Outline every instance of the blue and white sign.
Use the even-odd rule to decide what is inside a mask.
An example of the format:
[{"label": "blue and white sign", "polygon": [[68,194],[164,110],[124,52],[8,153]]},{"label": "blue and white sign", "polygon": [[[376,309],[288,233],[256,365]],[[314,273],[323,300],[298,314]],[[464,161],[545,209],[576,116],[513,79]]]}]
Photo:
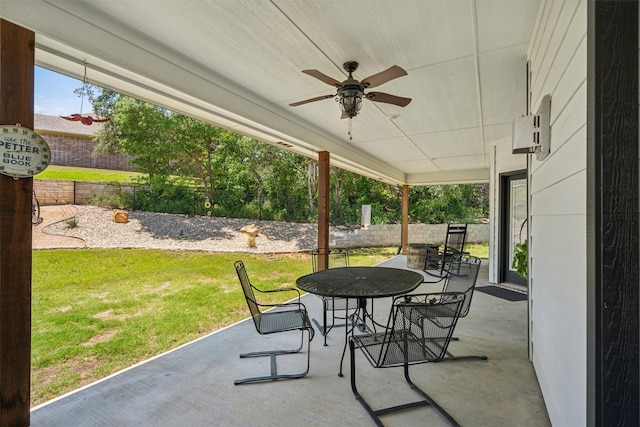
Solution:
[{"label": "blue and white sign", "polygon": [[51,155],[49,147],[45,140],[32,130],[18,125],[0,125],[0,173],[16,178],[22,178],[31,177],[43,171],[49,165]]}]

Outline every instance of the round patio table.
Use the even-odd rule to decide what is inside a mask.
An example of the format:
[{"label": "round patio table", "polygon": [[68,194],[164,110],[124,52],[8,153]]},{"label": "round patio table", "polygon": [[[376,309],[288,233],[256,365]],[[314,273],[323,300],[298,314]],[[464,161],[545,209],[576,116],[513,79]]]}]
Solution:
[{"label": "round patio table", "polygon": [[[394,268],[366,266],[354,267],[330,268],[300,277],[296,281],[297,287],[303,291],[327,297],[347,298],[347,305],[350,298],[357,299],[357,313],[363,313],[359,318],[365,321],[367,317],[371,318],[366,309],[366,298],[376,298],[391,297],[408,293],[416,289],[424,280],[424,276],[418,272]],[[345,329],[345,341],[338,375],[342,376],[342,366],[345,353],[349,330]]]},{"label": "round patio table", "polygon": [[297,287],[307,292],[329,297],[356,298],[371,298],[390,297],[410,292],[416,289],[418,285],[424,281],[424,276],[416,272],[402,269],[382,267],[368,267],[346,267],[326,269],[300,277],[296,281]]}]

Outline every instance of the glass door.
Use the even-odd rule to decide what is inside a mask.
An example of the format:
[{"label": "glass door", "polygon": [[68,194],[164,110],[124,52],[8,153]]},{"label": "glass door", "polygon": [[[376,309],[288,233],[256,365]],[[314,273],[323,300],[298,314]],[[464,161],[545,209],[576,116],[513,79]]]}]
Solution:
[{"label": "glass door", "polygon": [[520,277],[512,266],[512,261],[515,253],[516,245],[525,241],[527,237],[527,184],[526,173],[520,172],[515,174],[505,175],[501,176],[502,227],[501,234],[500,281],[526,286],[527,282],[525,278]]}]

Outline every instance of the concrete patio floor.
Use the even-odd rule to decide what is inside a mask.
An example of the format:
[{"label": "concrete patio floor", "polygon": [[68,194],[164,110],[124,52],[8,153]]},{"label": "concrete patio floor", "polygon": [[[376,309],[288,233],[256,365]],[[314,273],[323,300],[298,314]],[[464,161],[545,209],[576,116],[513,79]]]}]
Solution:
[{"label": "concrete patio floor", "polygon": [[[243,352],[295,346],[300,341],[297,333],[262,336],[256,334],[252,321],[248,319],[33,409],[31,415],[31,426],[306,426],[370,426],[375,424],[354,397],[350,389],[348,350],[342,379],[337,375],[344,339],[344,328],[334,329],[328,336],[328,346],[323,346],[322,336],[317,333],[311,345],[311,372],[303,379],[234,386],[233,379],[269,374],[269,358],[239,359],[238,355]],[[459,320],[455,334],[461,341],[451,343],[450,349],[455,355],[482,354],[489,356],[487,361],[471,360],[434,363],[412,366],[410,370],[412,379],[464,426],[527,426],[544,427],[550,424],[533,368],[527,357],[527,301],[511,302],[476,291],[468,317]],[[374,408],[414,400],[416,395],[405,383],[401,368],[374,370],[359,352],[356,358],[359,391]],[[447,426],[447,422],[431,408],[423,407],[385,416],[381,419],[388,426]],[[303,370],[307,354],[280,357],[278,365],[280,373]],[[313,295],[305,295],[303,300],[313,318],[321,319],[321,301]],[[374,306],[375,317],[385,321],[389,308],[388,302],[377,299]],[[406,257],[398,256],[382,265],[406,269]],[[487,285],[487,267],[483,264],[477,286]],[[423,284],[416,292],[438,291],[441,285]],[[258,287],[261,279],[251,276],[251,265],[247,265],[249,276]]]}]

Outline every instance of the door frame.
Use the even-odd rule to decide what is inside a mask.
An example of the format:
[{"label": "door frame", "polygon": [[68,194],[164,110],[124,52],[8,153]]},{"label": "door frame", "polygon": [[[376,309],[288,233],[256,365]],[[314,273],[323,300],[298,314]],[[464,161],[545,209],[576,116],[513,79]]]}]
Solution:
[{"label": "door frame", "polygon": [[[499,176],[499,200],[500,204],[499,215],[499,221],[500,227],[498,235],[499,236],[498,271],[498,283],[503,283],[507,282],[525,287],[529,286],[527,280],[516,275],[508,273],[511,265],[511,261],[508,256],[509,254],[509,238],[510,190],[509,181],[516,179],[526,179],[528,189],[528,175],[526,169],[519,170],[502,173]],[[528,217],[528,196],[527,198],[527,219]]]}]

